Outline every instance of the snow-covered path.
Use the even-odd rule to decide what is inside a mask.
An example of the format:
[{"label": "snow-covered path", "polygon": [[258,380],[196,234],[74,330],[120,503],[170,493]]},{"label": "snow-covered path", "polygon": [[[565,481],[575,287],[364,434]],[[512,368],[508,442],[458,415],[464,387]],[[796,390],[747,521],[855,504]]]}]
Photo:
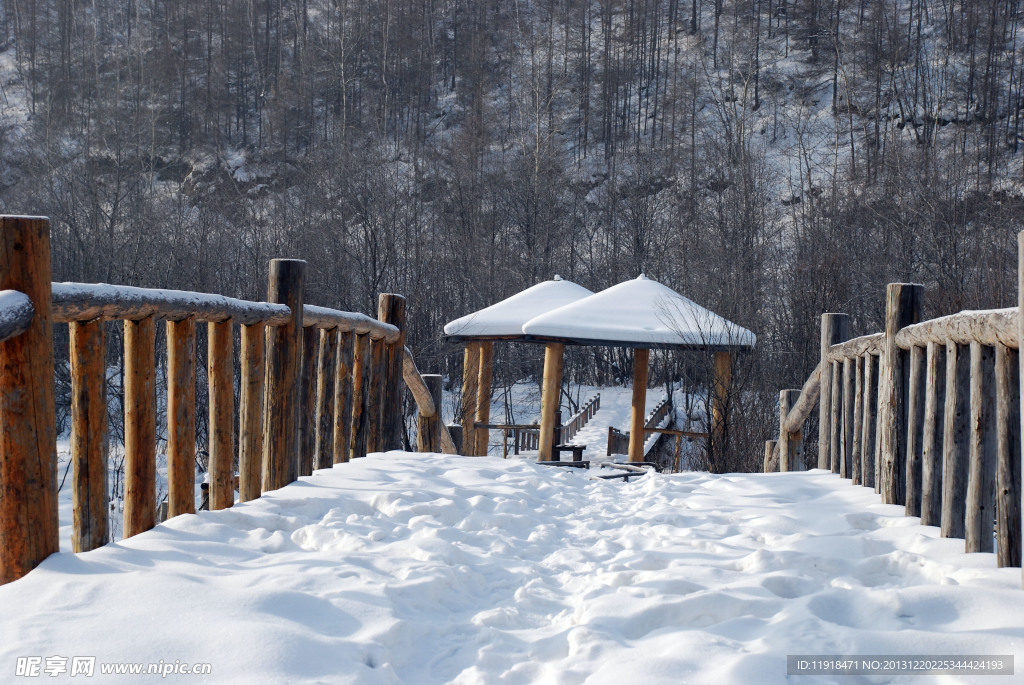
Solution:
[{"label": "snow-covered path", "polygon": [[[0,669],[4,682],[79,682],[82,677],[13,678],[18,656],[97,656],[97,664],[117,662],[211,663],[213,683],[743,683],[830,682],[828,678],[786,678],[786,654],[1017,654],[1017,673],[1024,667],[1024,600],[1019,569],[995,569],[994,555],[964,555],[962,540],[939,540],[937,528],[921,527],[898,507],[879,504],[874,493],[823,471],[776,474],[650,474],[630,483],[588,480],[588,473],[538,467],[525,461],[388,453],[326,470],[234,509],[175,518],[152,531],[84,555],[57,554],[24,579],[0,588]],[[194,677],[108,677],[97,682],[198,682]],[[844,677],[831,683],[922,682],[919,677]],[[997,685],[1014,677],[982,676],[973,681]],[[969,678],[940,675],[927,683],[966,682]]]}]

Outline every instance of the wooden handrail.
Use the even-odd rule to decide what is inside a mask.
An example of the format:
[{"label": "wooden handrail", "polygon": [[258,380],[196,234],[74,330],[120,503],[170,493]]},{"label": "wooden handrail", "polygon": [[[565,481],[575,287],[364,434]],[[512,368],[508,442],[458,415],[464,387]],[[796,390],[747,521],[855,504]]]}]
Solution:
[{"label": "wooden handrail", "polygon": [[389,345],[399,340],[400,332],[397,327],[380,321],[363,314],[343,311],[311,305],[303,305],[303,327],[315,326],[322,329],[337,329],[344,332],[351,331],[357,334],[368,334],[372,341],[382,340]]},{"label": "wooden handrail", "polygon": [[827,357],[827,362],[842,361],[846,359],[863,356],[865,354],[881,354],[884,337],[884,333],[877,333],[852,339],[830,347]]},{"label": "wooden handrail", "polygon": [[35,310],[29,297],[21,292],[13,290],[0,291],[0,342],[16,337],[27,331],[32,321]]},{"label": "wooden handrail", "polygon": [[926,346],[929,342],[940,343],[969,344],[976,342],[985,345],[1001,344],[1016,350],[1019,346],[1017,327],[1018,307],[1001,309],[985,311],[965,311],[904,327],[896,335],[896,345],[902,349],[907,350],[914,346]]}]

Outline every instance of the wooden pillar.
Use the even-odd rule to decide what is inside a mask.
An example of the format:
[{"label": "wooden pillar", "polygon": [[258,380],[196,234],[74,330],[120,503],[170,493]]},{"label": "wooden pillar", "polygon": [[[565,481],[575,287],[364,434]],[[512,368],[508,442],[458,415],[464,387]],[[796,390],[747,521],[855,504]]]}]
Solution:
[{"label": "wooden pillar", "polygon": [[969,391],[970,385],[970,361],[969,346],[946,343],[946,393],[944,413],[941,531],[942,537],[965,537],[965,507],[970,447],[969,435],[970,413]]},{"label": "wooden pillar", "polygon": [[365,457],[367,452],[368,395],[369,375],[366,368],[371,364],[370,353],[370,342],[368,334],[356,334],[354,338],[354,352],[352,390],[352,406],[350,430],[350,459]]},{"label": "wooden pillar", "polygon": [[209,437],[209,509],[216,510],[232,507],[234,501],[234,453],[233,434],[235,419],[234,415],[232,321],[208,323],[208,356]]},{"label": "wooden pillar", "polygon": [[302,334],[300,377],[300,402],[298,432],[299,436],[299,447],[296,476],[307,476],[312,474],[315,451],[317,427],[316,420],[318,355],[319,330],[314,326],[303,327]]},{"label": "wooden pillar", "polygon": [[921,479],[921,506],[920,515],[922,525],[939,526],[941,521],[944,419],[946,396],[946,345],[933,342],[927,344],[926,357],[924,423],[922,432]]},{"label": "wooden pillar", "polygon": [[841,456],[842,442],[842,413],[844,393],[843,373],[843,364],[839,361],[832,362],[831,384],[832,396],[830,404],[829,429],[829,467],[833,473],[840,474],[842,460]]},{"label": "wooden pillar", "polygon": [[926,390],[925,386],[927,373],[925,347],[915,346],[910,350],[909,363],[907,402],[907,454],[905,472],[905,511],[907,516],[920,516],[922,503],[923,446],[924,438]]},{"label": "wooden pillar", "polygon": [[35,312],[27,331],[0,344],[0,474],[0,583],[7,583],[23,576],[58,549],[57,471],[52,324],[51,264],[49,222],[47,218],[1,216],[0,221],[0,289],[20,290],[30,298]]},{"label": "wooden pillar", "polygon": [[970,434],[967,497],[965,505],[965,552],[992,552],[995,512],[995,489],[997,458],[995,371],[994,348],[973,341],[970,346],[971,367],[970,384]]},{"label": "wooden pillar", "polygon": [[877,414],[878,384],[878,356],[866,354],[863,361],[863,414],[862,437],[860,445],[861,484],[866,487],[875,487],[875,465]]},{"label": "wooden pillar", "polygon": [[840,468],[839,473],[842,478],[852,478],[852,459],[855,399],[855,365],[857,361],[853,358],[847,357],[843,362],[843,386],[841,440],[840,453]]},{"label": "wooden pillar", "polygon": [[801,390],[797,389],[787,389],[780,392],[779,406],[780,422],[780,438],[778,442],[779,452],[779,471],[793,471],[802,470],[802,430],[792,433],[788,432],[785,427],[788,419],[789,411],[799,398]]},{"label": "wooden pillar", "polygon": [[336,328],[328,330],[320,330],[316,373],[315,438],[314,452],[312,468],[315,470],[329,468],[333,465],[333,443],[335,385],[337,378],[336,369],[338,332]]},{"label": "wooden pillar", "polygon": [[386,372],[387,354],[387,346],[383,339],[370,340],[370,353],[367,365],[364,369],[364,394],[366,398],[366,449],[368,453],[383,451],[383,424],[385,395],[384,378]]},{"label": "wooden pillar", "polygon": [[378,320],[396,326],[400,332],[398,340],[387,345],[385,352],[383,386],[382,425],[380,450],[403,450],[403,425],[404,413],[402,400],[403,394],[403,365],[405,341],[406,299],[400,294],[380,293],[378,301]]},{"label": "wooden pillar", "polygon": [[182,320],[166,322],[167,356],[167,401],[168,517],[195,512],[195,456],[196,434],[195,376],[196,356],[196,330],[194,317]]},{"label": "wooden pillar", "polygon": [[333,417],[333,465],[349,461],[351,447],[354,386],[353,382],[355,334],[350,330],[339,334],[334,386]]},{"label": "wooden pillar", "polygon": [[646,399],[649,365],[649,349],[634,349],[633,381],[630,429],[628,452],[628,462],[644,462],[644,451],[645,437]]},{"label": "wooden pillar", "polygon": [[[560,403],[560,398],[564,352],[564,345],[560,343],[546,343],[541,394],[541,420],[538,451],[538,461],[548,461],[552,459],[556,417]],[[463,440],[464,444],[470,441],[464,430]]]},{"label": "wooden pillar", "polygon": [[[477,403],[477,394],[479,386],[479,372],[480,350],[481,343],[477,341],[470,341],[465,344],[464,357],[464,374],[462,388],[462,405],[460,414],[463,428],[462,433],[462,448],[460,452],[465,455],[474,455],[476,446],[474,425],[476,417]],[[545,361],[545,377],[547,373],[547,355]]]},{"label": "wooden pillar", "polygon": [[155,359],[155,328],[153,316],[137,321],[124,321],[124,330],[125,478],[125,493],[123,537],[127,538],[150,529],[155,525],[156,509],[155,495],[156,425]]},{"label": "wooden pillar", "polygon": [[713,391],[710,422],[711,428],[712,459],[709,465],[711,472],[718,473],[724,473],[726,469],[725,461],[728,438],[728,404],[729,388],[731,383],[733,359],[731,353],[727,351],[714,351],[712,387]]},{"label": "wooden pillar", "polygon": [[106,394],[106,356],[105,325],[101,319],[88,322],[70,322],[71,412],[71,435],[70,444],[73,466],[72,489],[73,516],[72,549],[75,553],[89,551],[106,544],[108,536],[108,495],[107,488],[108,432]]},{"label": "wooden pillar", "polygon": [[[1024,231],[1018,233],[1018,309],[1017,330],[1018,344],[1024,343]],[[1020,368],[1024,363],[1024,354],[1020,354],[1018,349],[1018,398],[1024,397],[1024,368]],[[1017,468],[1024,478],[1024,468],[1019,460],[1024,459],[1024,455],[1019,452],[1010,457],[1018,461]],[[1024,434],[1024,411],[1018,411],[1020,425],[1017,429]],[[1021,505],[1021,513],[1024,517],[1024,505]],[[1022,531],[1024,531],[1024,520],[1021,524]],[[1018,407],[1024,403],[1018,400]],[[1021,543],[1019,536],[1016,542]]]},{"label": "wooden pillar", "polygon": [[243,502],[258,498],[261,494],[262,481],[261,474],[263,447],[263,426],[266,326],[262,323],[241,326],[240,339],[241,368],[239,420],[239,499]]},{"label": "wooden pillar", "polygon": [[288,323],[269,330],[268,336],[265,393],[264,446],[263,461],[263,491],[277,489],[286,485],[295,479],[298,468],[299,381],[306,261],[274,258],[270,263],[268,302],[289,305],[292,316]]},{"label": "wooden pillar", "polygon": [[885,504],[905,504],[906,492],[905,480],[907,464],[908,430],[909,352],[897,348],[895,337],[898,331],[907,326],[919,322],[923,298],[923,286],[918,284],[892,283],[887,286],[886,299],[886,325],[883,342],[883,355],[880,376],[882,387],[880,395],[881,426],[879,439],[881,443],[880,493]]},{"label": "wooden pillar", "polygon": [[[493,341],[482,341],[480,347],[480,354],[477,396],[476,419],[478,423],[489,423],[493,365]],[[474,453],[478,456],[487,456],[489,440],[489,429],[477,429],[475,433],[476,448]]]},{"label": "wooden pillar", "polygon": [[[772,455],[778,443],[774,440],[767,440],[765,446],[763,465],[763,472],[766,473],[770,472],[771,466],[770,464]],[[780,460],[779,458],[780,469],[783,462],[782,453],[780,448]]]},{"label": "wooden pillar", "polygon": [[995,350],[995,365],[997,400],[997,433],[996,542],[997,562],[1000,567],[1021,566],[1021,477],[1020,462],[1021,448],[1019,414],[1020,403],[1019,388],[1019,351],[997,343]]},{"label": "wooden pillar", "polygon": [[426,417],[421,414],[417,418],[417,451],[435,453],[441,450],[440,440],[441,422],[442,376],[434,374],[422,374],[422,378],[429,392],[435,408],[435,412],[432,416]]},{"label": "wooden pillar", "polygon": [[834,345],[849,339],[850,322],[848,314],[836,313],[822,313],[821,326],[820,353],[821,361],[821,374],[819,398],[819,445],[818,468],[827,469],[831,468],[831,460],[830,449],[831,444],[832,386],[832,367],[826,360],[829,348]]}]

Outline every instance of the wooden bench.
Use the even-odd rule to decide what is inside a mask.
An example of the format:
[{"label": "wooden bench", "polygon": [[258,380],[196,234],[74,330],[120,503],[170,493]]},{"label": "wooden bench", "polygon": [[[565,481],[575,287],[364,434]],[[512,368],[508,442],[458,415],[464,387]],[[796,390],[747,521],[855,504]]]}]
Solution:
[{"label": "wooden bench", "polygon": [[572,457],[574,462],[582,460],[582,456],[587,447],[586,445],[562,444],[553,446],[553,451],[554,461],[561,461],[561,452],[572,452]]}]

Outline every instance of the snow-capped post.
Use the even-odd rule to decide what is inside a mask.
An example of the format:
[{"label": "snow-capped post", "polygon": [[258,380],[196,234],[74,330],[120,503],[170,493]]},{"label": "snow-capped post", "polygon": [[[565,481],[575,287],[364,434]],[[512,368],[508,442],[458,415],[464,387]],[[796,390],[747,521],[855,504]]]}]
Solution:
[{"label": "snow-capped post", "polygon": [[711,432],[712,460],[709,466],[712,473],[725,473],[723,463],[725,444],[727,439],[728,409],[727,403],[732,376],[733,364],[733,352],[721,350],[714,352],[712,385],[713,389],[711,420]]},{"label": "snow-capped post", "polygon": [[333,464],[333,450],[334,404],[336,393],[337,376],[336,372],[338,332],[337,328],[319,330],[319,344],[316,368],[315,440],[312,469],[330,468]]},{"label": "snow-capped post", "polygon": [[940,518],[941,533],[943,537],[964,537],[965,525],[965,501],[969,463],[970,375],[970,362],[969,345],[947,342],[946,347],[946,391],[944,416],[942,486],[942,508]]},{"label": "snow-capped post", "polygon": [[312,474],[317,430],[316,419],[318,351],[319,329],[314,325],[306,325],[302,331],[302,342],[300,382],[299,446],[298,461],[298,476],[307,476]]},{"label": "snow-capped post", "polygon": [[864,368],[866,359],[869,355],[859,355],[853,359],[854,380],[853,419],[852,447],[848,453],[849,467],[849,474],[853,485],[860,485],[862,480],[861,442],[863,437],[864,385]]},{"label": "snow-capped post", "polygon": [[861,484],[866,487],[875,488],[875,459],[877,439],[878,376],[879,362],[879,356],[869,353],[864,356],[863,368],[862,435],[860,443],[860,456]]},{"label": "snow-capped post", "polygon": [[[560,403],[561,386],[564,356],[564,344],[560,343],[550,342],[545,345],[545,355],[543,371],[541,406],[541,422],[539,434],[538,455],[538,461],[552,461],[556,416]],[[464,443],[471,441],[464,433],[463,438]]]},{"label": "snow-capped post", "polygon": [[995,353],[993,347],[974,340],[970,345],[971,368],[970,389],[970,429],[967,498],[965,504],[965,552],[992,552],[993,524],[996,517],[994,492],[996,477],[997,447],[996,428]]},{"label": "snow-capped post", "polygon": [[167,351],[167,403],[168,517],[195,512],[195,447],[196,425],[195,389],[196,333],[195,320],[192,316],[178,321],[167,320],[166,325]]},{"label": "snow-capped post", "polygon": [[827,359],[829,348],[848,339],[850,327],[849,315],[840,313],[824,313],[821,322],[821,372],[819,398],[819,449],[818,468],[830,469],[832,461],[831,442],[832,392],[833,366]]},{"label": "snow-capped post", "polygon": [[124,321],[124,404],[125,492],[123,536],[127,538],[155,527],[156,513],[156,480],[155,476],[156,448],[155,332],[154,316],[150,315],[138,321]]},{"label": "snow-capped post", "polygon": [[429,392],[435,408],[435,413],[429,417],[419,414],[417,421],[417,451],[422,452],[440,452],[441,448],[440,442],[442,387],[442,376],[435,374],[422,374],[421,377]]},{"label": "snow-capped post", "polygon": [[855,401],[854,397],[855,385],[855,358],[847,357],[842,361],[842,407],[839,462],[839,475],[843,478],[852,478],[852,454]]},{"label": "snow-capped post", "polygon": [[232,342],[233,324],[231,318],[224,321],[208,323],[208,365],[209,429],[209,510],[217,510],[231,507],[234,502],[234,454],[233,433],[234,429],[233,360],[233,346]]},{"label": "snow-capped post", "polygon": [[[777,447],[777,441],[773,440],[768,440],[765,444],[765,448],[763,466],[763,472],[766,473],[773,471],[771,462],[773,454]],[[780,468],[782,461],[780,457]]]},{"label": "snow-capped post", "polygon": [[350,428],[350,445],[349,460],[364,457],[367,452],[368,393],[369,377],[367,368],[370,363],[370,341],[368,332],[354,335],[354,353],[352,377],[352,406]]},{"label": "snow-capped post", "polygon": [[[493,369],[493,341],[481,341],[480,346],[480,354],[476,414],[476,422],[484,424],[490,423],[490,405]],[[489,437],[489,429],[484,428],[475,430],[475,455],[480,456],[487,456]]]},{"label": "snow-capped post", "polygon": [[401,450],[403,446],[402,438],[403,416],[403,370],[405,343],[406,298],[402,295],[390,293],[380,293],[378,300],[378,320],[399,328],[398,339],[386,344],[381,340],[385,353],[382,395],[380,450]]},{"label": "snow-capped post", "polygon": [[628,462],[644,462],[646,397],[649,366],[649,349],[641,348],[634,349],[632,398],[628,455]]},{"label": "snow-capped post", "polygon": [[889,283],[886,292],[886,323],[884,332],[881,371],[880,409],[883,415],[880,423],[881,461],[879,466],[880,492],[884,504],[905,504],[908,434],[909,351],[901,350],[896,343],[896,335],[902,328],[919,322],[925,288],[921,284],[899,283]]},{"label": "snow-capped post", "polygon": [[51,261],[49,219],[42,217],[0,216],[0,290],[19,290],[31,300],[35,313],[25,333],[0,343],[0,415],[4,420],[0,436],[0,547],[0,583],[10,582],[23,576],[59,549],[58,530],[56,433],[51,303]]},{"label": "snow-capped post", "polygon": [[335,368],[333,411],[332,464],[343,463],[349,461],[351,442],[351,431],[354,393],[353,386],[354,345],[356,336],[353,331],[345,331],[338,334],[337,353]]},{"label": "snow-capped post", "polygon": [[[461,410],[462,432],[462,445],[461,454],[471,456],[475,453],[475,431],[474,424],[476,419],[477,401],[477,396],[479,385],[480,341],[468,341],[465,346],[464,355],[464,374],[462,388]],[[545,362],[545,378],[547,374],[547,356]]]},{"label": "snow-capped post", "polygon": [[998,342],[995,347],[995,364],[997,403],[997,452],[996,497],[997,562],[1000,567],[1021,566],[1021,451],[1019,413],[1019,351]]},{"label": "snow-capped post", "polygon": [[927,373],[926,347],[915,345],[909,351],[908,359],[907,422],[907,452],[905,478],[905,487],[906,491],[905,502],[907,516],[920,516],[922,500],[923,478],[923,453],[925,418],[926,390],[925,386]]},{"label": "snow-capped post", "polygon": [[70,446],[73,465],[72,488],[73,517],[72,548],[74,552],[90,551],[107,543],[109,517],[107,487],[108,434],[106,397],[105,324],[101,319],[88,322],[73,322],[69,324],[70,337],[71,397],[71,433]]},{"label": "snow-capped post", "polygon": [[800,396],[801,390],[797,389],[780,390],[779,408],[780,420],[780,429],[778,445],[779,451],[779,471],[791,471],[802,470],[801,462],[803,435],[802,430],[791,432],[786,429],[789,414],[791,409]]},{"label": "snow-capped post", "polygon": [[922,430],[921,471],[921,502],[920,515],[922,525],[939,526],[941,519],[944,415],[946,391],[946,345],[932,341],[927,343],[925,358],[925,383],[924,424]]},{"label": "snow-capped post", "polygon": [[291,259],[275,259],[270,262],[268,301],[289,306],[291,313],[290,321],[271,330],[267,352],[263,452],[263,491],[279,489],[296,479],[298,454],[299,386],[300,362],[306,267],[306,261]]},{"label": "snow-capped post", "polygon": [[265,359],[265,338],[266,326],[262,322],[250,325],[242,325],[240,332],[240,365],[241,369],[239,417],[239,499],[244,502],[258,498],[261,494],[261,472],[263,445],[263,428]]}]

